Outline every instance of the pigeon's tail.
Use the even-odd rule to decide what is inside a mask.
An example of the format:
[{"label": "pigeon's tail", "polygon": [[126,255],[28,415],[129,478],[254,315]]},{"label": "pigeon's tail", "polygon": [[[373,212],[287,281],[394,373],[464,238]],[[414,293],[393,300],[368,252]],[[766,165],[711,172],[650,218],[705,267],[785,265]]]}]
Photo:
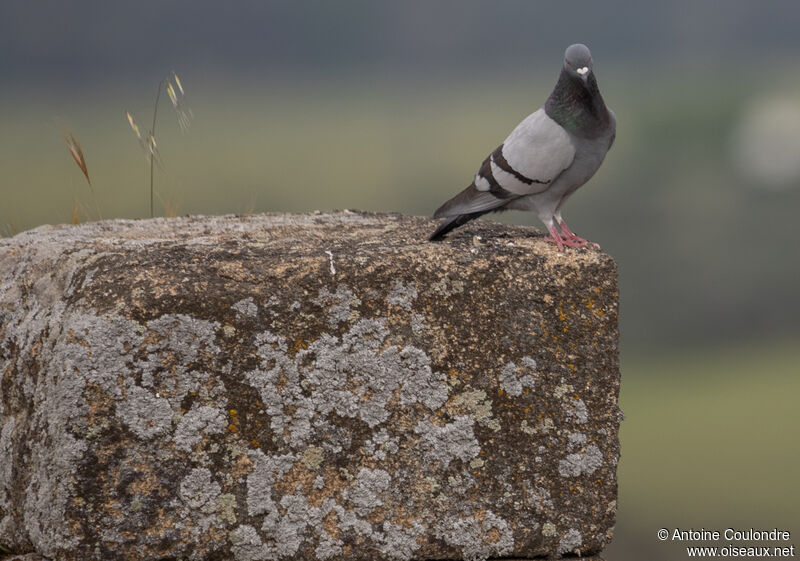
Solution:
[{"label": "pigeon's tail", "polygon": [[500,210],[511,200],[507,198],[500,198],[488,191],[479,191],[473,183],[457,195],[443,204],[434,214],[434,218],[446,218],[429,237],[430,241],[440,240],[450,231],[486,213]]},{"label": "pigeon's tail", "polygon": [[454,229],[465,224],[470,221],[490,211],[483,211],[453,216],[442,222],[432,234],[429,238],[429,241],[438,241],[444,238],[444,236]]}]

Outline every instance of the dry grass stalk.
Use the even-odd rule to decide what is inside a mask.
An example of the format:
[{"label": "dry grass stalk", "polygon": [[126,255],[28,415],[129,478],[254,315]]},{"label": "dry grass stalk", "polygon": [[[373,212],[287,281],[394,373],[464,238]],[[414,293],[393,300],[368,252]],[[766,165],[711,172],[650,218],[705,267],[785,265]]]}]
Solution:
[{"label": "dry grass stalk", "polygon": [[0,232],[0,238],[5,236],[10,237],[14,236],[20,232],[18,225],[13,217],[8,217],[8,221],[5,227],[5,233]]},{"label": "dry grass stalk", "polygon": [[166,200],[159,195],[159,199],[164,209],[164,216],[168,218],[173,218],[177,217],[180,213],[181,201],[177,196],[172,196]]},{"label": "dry grass stalk", "polygon": [[102,220],[102,216],[93,186],[89,176],[85,157],[79,142],[71,132],[68,130],[62,135],[74,160],[83,173],[91,192],[92,197],[97,213],[98,219]]},{"label": "dry grass stalk", "polygon": [[185,104],[185,91],[177,74],[173,71],[159,83],[154,104],[153,119],[152,126],[146,135],[142,133],[130,112],[125,112],[128,121],[148,159],[150,166],[150,217],[154,217],[154,167],[157,163],[161,168],[161,160],[159,156],[155,135],[155,128],[157,120],[158,106],[162,89],[166,91],[168,96],[177,115],[179,126],[183,132],[190,126],[193,115],[192,110]]},{"label": "dry grass stalk", "polygon": [[71,132],[66,133],[64,138],[69,150],[75,161],[83,173],[89,185],[91,185],[91,180],[90,180],[86,163],[80,144]]}]

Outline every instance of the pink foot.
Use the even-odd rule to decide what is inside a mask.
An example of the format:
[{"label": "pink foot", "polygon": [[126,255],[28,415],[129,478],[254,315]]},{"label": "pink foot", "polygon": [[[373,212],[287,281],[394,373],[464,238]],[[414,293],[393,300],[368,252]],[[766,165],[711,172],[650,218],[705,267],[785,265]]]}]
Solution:
[{"label": "pink foot", "polygon": [[583,243],[577,242],[571,239],[563,237],[554,226],[549,226],[548,229],[550,235],[545,237],[545,241],[556,244],[559,251],[563,251],[565,247],[571,247],[576,248],[585,246],[587,242],[584,239]]},{"label": "pink foot", "polygon": [[600,248],[599,244],[589,241],[577,235],[569,229],[566,223],[562,220],[559,224],[559,226],[562,232],[562,237],[565,242],[569,241],[574,243],[578,245],[570,245],[570,247],[583,247],[587,245],[596,248]]}]

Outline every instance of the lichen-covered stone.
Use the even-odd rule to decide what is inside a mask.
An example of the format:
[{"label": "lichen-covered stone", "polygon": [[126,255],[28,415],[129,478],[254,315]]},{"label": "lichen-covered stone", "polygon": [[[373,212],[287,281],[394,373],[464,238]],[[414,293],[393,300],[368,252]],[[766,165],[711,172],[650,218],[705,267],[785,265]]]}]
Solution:
[{"label": "lichen-covered stone", "polygon": [[618,440],[617,284],[614,260],[594,249],[557,252],[533,229],[478,222],[437,245],[424,240],[434,224],[424,218],[345,212],[335,214],[206,217],[104,222],[76,226],[42,227],[0,242],[0,543],[14,552],[67,560],[231,559],[235,561],[469,559],[597,554],[610,539],[615,519]]}]

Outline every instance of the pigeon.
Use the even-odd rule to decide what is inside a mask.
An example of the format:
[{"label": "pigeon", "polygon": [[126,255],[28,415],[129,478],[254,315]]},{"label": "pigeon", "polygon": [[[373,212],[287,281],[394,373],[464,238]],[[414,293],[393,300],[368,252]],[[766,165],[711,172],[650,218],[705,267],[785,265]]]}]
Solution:
[{"label": "pigeon", "polygon": [[431,241],[440,240],[450,231],[486,213],[511,209],[535,211],[550,233],[545,240],[556,244],[560,252],[565,247],[598,246],[572,233],[560,213],[563,202],[595,174],[615,140],[616,116],[604,103],[593,70],[593,61],[589,50],[584,44],[573,44],[566,49],[562,68],[556,85],[543,107],[526,117],[492,153],[484,160],[469,186],[435,211],[434,218],[446,218],[430,236]]}]

